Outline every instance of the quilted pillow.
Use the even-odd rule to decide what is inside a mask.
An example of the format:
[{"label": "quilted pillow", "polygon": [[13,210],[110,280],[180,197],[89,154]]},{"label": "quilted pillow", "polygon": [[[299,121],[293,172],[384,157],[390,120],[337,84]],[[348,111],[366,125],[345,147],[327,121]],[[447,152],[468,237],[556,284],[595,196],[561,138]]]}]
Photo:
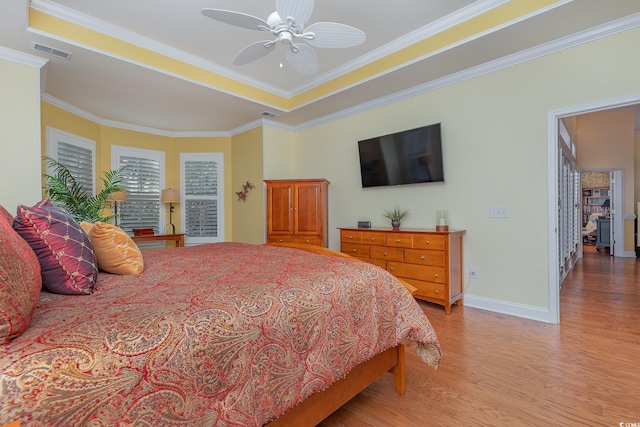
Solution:
[{"label": "quilted pillow", "polygon": [[97,222],[94,224],[83,222],[81,226],[89,236],[95,252],[99,268],[104,271],[115,274],[128,275],[141,273],[144,268],[143,256],[140,250],[133,240],[119,227],[102,222]]},{"label": "quilted pillow", "polygon": [[[6,210],[0,206],[0,254],[0,344],[4,344],[27,329],[38,300],[41,288],[41,280],[40,267],[37,257],[31,248],[18,233],[13,230],[12,225],[5,214]],[[9,218],[14,219],[9,214]]]},{"label": "quilted pillow", "polygon": [[17,215],[14,220],[13,227],[27,242],[36,254],[41,266],[42,284],[49,292],[71,295],[92,294],[97,277],[97,264],[95,255],[89,238],[76,221],[64,210],[48,205],[40,203],[32,208],[19,204]]}]

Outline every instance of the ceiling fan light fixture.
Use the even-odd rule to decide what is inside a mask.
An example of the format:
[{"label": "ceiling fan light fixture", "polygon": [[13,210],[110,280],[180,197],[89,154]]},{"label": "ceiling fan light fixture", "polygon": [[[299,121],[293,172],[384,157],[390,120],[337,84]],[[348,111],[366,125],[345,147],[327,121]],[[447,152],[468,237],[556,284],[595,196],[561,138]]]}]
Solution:
[{"label": "ceiling fan light fixture", "polygon": [[[291,48],[286,51],[286,59],[296,71],[309,76],[315,74],[318,69],[317,56],[311,47],[322,48],[344,48],[356,46],[363,43],[366,37],[364,32],[351,26],[334,22],[317,22],[305,28],[305,23],[311,16],[314,6],[314,0],[276,0],[276,11],[270,14],[266,21],[257,17],[239,12],[217,9],[201,9],[202,14],[215,20],[242,28],[267,31],[271,32],[275,38],[274,42],[266,41],[253,43],[245,47],[236,57],[234,61],[234,65],[244,65],[263,57],[273,49],[276,41]],[[309,43],[293,43],[296,38],[301,39]],[[282,60],[278,66],[283,67]]]},{"label": "ceiling fan light fixture", "polygon": [[286,45],[290,45],[292,43],[293,35],[290,31],[283,31],[278,34],[279,41],[284,44]]}]

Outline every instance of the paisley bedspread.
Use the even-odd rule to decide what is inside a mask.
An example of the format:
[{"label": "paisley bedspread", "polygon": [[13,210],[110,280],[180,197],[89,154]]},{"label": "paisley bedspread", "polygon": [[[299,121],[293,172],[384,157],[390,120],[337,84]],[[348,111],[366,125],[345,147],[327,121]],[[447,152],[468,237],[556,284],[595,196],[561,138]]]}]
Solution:
[{"label": "paisley bedspread", "polygon": [[43,291],[29,329],[0,348],[0,425],[19,419],[23,425],[94,426],[260,426],[277,417],[312,394],[328,387],[362,362],[401,342],[416,350],[423,360],[436,368],[441,356],[438,340],[427,318],[408,292],[388,272],[368,264],[344,258],[323,256],[293,249],[235,243],[222,243],[144,251],[145,271],[136,277],[100,273],[94,294],[85,296],[54,295]]}]

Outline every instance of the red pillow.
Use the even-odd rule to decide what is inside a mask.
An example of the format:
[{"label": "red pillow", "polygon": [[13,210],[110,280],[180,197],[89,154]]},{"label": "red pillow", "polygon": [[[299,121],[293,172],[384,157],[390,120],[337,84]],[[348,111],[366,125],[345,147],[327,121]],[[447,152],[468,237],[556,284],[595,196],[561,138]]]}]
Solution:
[{"label": "red pillow", "polygon": [[41,280],[40,267],[37,257],[31,248],[12,227],[11,223],[5,214],[6,210],[0,206],[0,344],[4,344],[27,329],[38,300],[41,288]]},{"label": "red pillow", "polygon": [[0,217],[4,218],[9,224],[10,226],[13,222],[13,218],[14,219],[13,215],[7,211],[4,207],[0,205]]},{"label": "red pillow", "polygon": [[51,206],[47,203],[40,203],[33,207],[19,205],[17,215],[14,220],[13,227],[29,244],[38,257],[41,267],[42,285],[51,292],[70,295],[92,294],[94,288],[98,272],[96,259],[91,242],[79,225],[67,212],[62,209]]}]

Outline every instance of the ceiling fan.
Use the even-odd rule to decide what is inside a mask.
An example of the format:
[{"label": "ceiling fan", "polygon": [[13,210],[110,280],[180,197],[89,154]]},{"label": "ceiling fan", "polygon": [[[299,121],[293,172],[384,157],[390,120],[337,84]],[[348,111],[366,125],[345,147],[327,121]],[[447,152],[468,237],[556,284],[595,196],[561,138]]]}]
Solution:
[{"label": "ceiling fan", "polygon": [[[285,46],[285,55],[287,60],[293,68],[305,75],[314,75],[318,69],[318,61],[316,53],[309,45],[320,48],[343,48],[356,46],[363,43],[366,37],[364,32],[351,26],[334,22],[317,22],[305,28],[305,23],[311,16],[314,6],[314,0],[276,0],[276,11],[269,16],[266,21],[260,18],[239,12],[217,9],[205,8],[201,10],[202,14],[212,19],[242,28],[271,32],[275,38],[271,40],[265,40],[252,43],[239,52],[233,63],[237,65],[245,65],[264,56],[275,49],[277,42]],[[308,45],[299,41],[306,41]]]}]

